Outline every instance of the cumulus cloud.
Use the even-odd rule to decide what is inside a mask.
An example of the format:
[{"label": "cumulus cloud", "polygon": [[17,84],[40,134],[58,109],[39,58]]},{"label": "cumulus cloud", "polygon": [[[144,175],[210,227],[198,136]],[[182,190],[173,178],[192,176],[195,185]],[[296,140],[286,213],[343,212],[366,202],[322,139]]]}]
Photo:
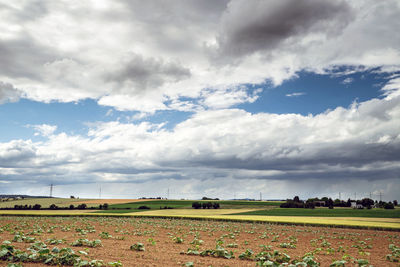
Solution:
[{"label": "cumulus cloud", "polygon": [[31,126],[36,130],[35,135],[41,135],[47,137],[51,135],[56,131],[57,127],[56,125],[40,124],[42,125],[35,125]]},{"label": "cumulus cloud", "polygon": [[164,63],[163,61],[152,58],[145,59],[139,55],[133,54],[122,59],[116,69],[110,72],[105,78],[106,81],[117,83],[114,87],[116,92],[118,93],[126,91],[138,94],[142,91],[147,90],[156,89],[165,83],[170,82],[174,83],[180,80],[190,78],[190,70],[181,66],[177,63],[171,62]]},{"label": "cumulus cloud", "polygon": [[[243,103],[254,103],[258,99],[265,84],[278,85],[304,71],[327,74],[336,73],[343,68],[349,70],[341,72],[344,84],[351,81],[344,76],[373,68],[383,73],[397,73],[400,69],[400,35],[392,34],[400,28],[400,1],[325,1],[321,0],[275,1],[96,1],[33,1],[13,2],[0,0],[0,103],[14,102],[21,98],[44,102],[72,102],[91,98],[100,105],[112,107],[118,111],[138,111],[132,118],[136,123],[109,122],[92,125],[87,135],[73,135],[57,132],[54,125],[34,125],[36,132],[46,138],[39,142],[16,140],[0,144],[0,179],[2,186],[11,181],[23,183],[53,180],[60,183],[118,182],[122,183],[135,182],[150,185],[152,181],[176,181],[182,179],[194,181],[212,181],[213,190],[198,182],[181,189],[189,194],[198,189],[214,194],[219,181],[235,181],[249,192],[258,189],[244,184],[249,177],[254,181],[269,181],[277,188],[285,181],[298,181],[308,179],[316,181],[369,179],[379,185],[377,177],[391,181],[391,188],[397,188],[399,151],[399,76],[392,76],[382,90],[382,98],[337,108],[314,116],[303,116],[296,114],[253,114],[233,107]],[[194,115],[169,131],[161,124],[140,122],[160,110],[192,111]],[[285,95],[289,97],[300,96],[300,92]]]},{"label": "cumulus cloud", "polygon": [[294,1],[233,1],[168,1],[161,3],[157,1],[69,2],[40,2],[32,1],[11,3],[3,1],[0,19],[0,79],[19,89],[25,98],[46,102],[56,101],[65,102],[77,101],[90,98],[120,110],[133,110],[153,113],[158,110],[198,110],[202,108],[187,102],[187,97],[208,107],[225,94],[231,96],[210,108],[227,108],[254,99],[251,87],[246,90],[244,86],[269,82],[276,86],[287,79],[295,77],[297,72],[304,70],[320,73],[328,73],[338,66],[363,66],[363,70],[377,67],[389,72],[399,70],[400,54],[398,45],[400,38],[393,34],[400,26],[397,18],[400,10],[398,1],[315,1],[306,0]]},{"label": "cumulus cloud", "polygon": [[341,107],[313,116],[304,116],[296,114],[272,114],[264,113],[252,114],[240,109],[201,110],[169,131],[164,128],[164,124],[140,123],[102,122],[92,125],[86,136],[68,135],[64,133],[54,134],[55,127],[46,125],[37,126],[47,135],[49,140],[35,143],[29,140],[12,141],[0,144],[0,174],[5,181],[30,179],[34,177],[41,179],[51,179],[60,184],[70,184],[88,182],[150,183],[167,179],[180,180],[194,179],[198,180],[219,179],[222,183],[228,179],[237,179],[239,184],[248,179],[260,180],[303,181],[310,178],[322,184],[329,184],[333,181],[350,180],[368,180],[374,183],[379,183],[383,180],[393,180],[398,179],[400,151],[400,138],[398,126],[400,122],[400,98],[396,96],[387,96],[382,99],[373,99],[365,102],[355,103],[346,108]]},{"label": "cumulus cloud", "polygon": [[261,87],[257,89],[250,93],[245,86],[241,86],[239,87],[231,87],[224,90],[220,89],[209,89],[202,91],[201,96],[201,104],[204,106],[214,108],[227,108],[233,106],[237,104],[248,103],[252,103],[258,99],[259,95],[262,91]]},{"label": "cumulus cloud", "polygon": [[388,83],[381,89],[386,96],[390,98],[392,98],[400,96],[400,89],[399,91],[400,85],[400,77],[395,77],[392,79],[390,79]]},{"label": "cumulus cloud", "polygon": [[219,53],[225,57],[240,57],[260,51],[268,51],[277,48],[283,49],[309,37],[313,34],[321,34],[326,37],[335,36],[353,19],[350,5],[343,1],[312,1],[306,0],[294,1],[253,1],[251,2],[238,0],[230,2],[222,18],[222,26],[218,38],[218,45]]},{"label": "cumulus cloud", "polygon": [[11,84],[7,83],[4,83],[0,81],[0,104],[3,104],[7,102],[16,102],[18,101],[20,97],[22,92],[20,91]]}]

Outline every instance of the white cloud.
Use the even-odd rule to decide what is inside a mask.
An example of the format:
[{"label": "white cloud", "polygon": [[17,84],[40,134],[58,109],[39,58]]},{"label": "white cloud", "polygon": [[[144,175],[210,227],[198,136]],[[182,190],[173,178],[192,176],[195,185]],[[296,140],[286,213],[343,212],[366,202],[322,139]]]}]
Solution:
[{"label": "white cloud", "polygon": [[[114,107],[118,110],[133,110],[153,113],[158,110],[199,110],[198,102],[212,108],[224,108],[246,102],[254,101],[254,96],[241,86],[269,81],[276,85],[289,78],[294,77],[298,71],[328,72],[339,65],[352,66],[361,66],[365,69],[378,67],[386,71],[399,70],[400,55],[398,35],[392,35],[400,26],[397,18],[400,10],[398,1],[338,1],[334,2],[302,0],[295,3],[288,1],[233,1],[189,1],[160,3],[156,1],[123,2],[115,1],[104,4],[82,1],[30,3],[32,2],[10,3],[4,0],[0,22],[1,36],[0,41],[1,59],[0,78],[4,83],[11,84],[19,90],[24,97],[38,101],[50,102],[55,101],[67,102],[90,98],[97,100],[99,104]],[[193,98],[197,104],[189,103],[186,98]]]},{"label": "white cloud", "polygon": [[342,82],[342,84],[346,84],[344,85],[349,84],[350,84],[355,80],[353,78],[347,77],[349,78],[345,78]]},{"label": "white cloud", "polygon": [[238,104],[247,103],[252,103],[257,100],[259,95],[262,91],[262,88],[257,89],[250,93],[245,86],[234,87],[223,89],[211,89],[203,90],[201,96],[202,99],[200,103],[204,106],[214,108],[227,108]]},{"label": "white cloud", "polygon": [[[388,180],[395,181],[399,174],[400,137],[398,125],[400,125],[400,97],[389,95],[382,99],[376,99],[354,104],[347,108],[340,107],[314,116],[304,116],[296,114],[284,114],[280,115],[263,113],[253,114],[237,109],[227,109],[200,111],[171,130],[166,130],[163,124],[110,122],[93,124],[86,136],[68,135],[64,133],[54,134],[55,126],[41,125],[36,127],[49,137],[44,141],[17,140],[6,143],[0,143],[0,177],[5,181],[23,181],[33,179],[42,184],[51,182],[59,184],[102,183],[110,182],[123,183],[151,183],[156,184],[169,179],[176,181],[193,179],[200,182],[213,178],[213,183],[204,185],[195,193],[208,192],[220,194],[215,185],[233,179],[244,185],[249,178],[267,183],[274,180],[298,182],[302,181],[306,184],[309,179],[331,187],[333,183],[342,184],[342,188],[346,188],[344,181],[371,181],[380,189],[384,190],[383,184]],[[254,187],[242,188],[243,193],[249,194]],[[395,182],[394,188],[400,186]]]},{"label": "white cloud", "polygon": [[[400,70],[400,34],[394,34],[400,27],[400,1],[341,1],[329,2],[321,0],[277,1],[192,1],[74,1],[20,2],[0,1],[0,103],[17,101],[21,97],[44,102],[72,102],[90,98],[100,104],[120,111],[133,110],[139,112],[132,119],[141,119],[160,110],[192,111],[195,115],[167,131],[163,124],[110,122],[93,124],[87,135],[72,135],[57,133],[54,125],[34,125],[36,132],[48,138],[43,141],[15,140],[0,144],[0,181],[30,186],[34,183],[46,184],[51,180],[60,184],[73,184],[102,182],[141,183],[152,189],[155,182],[164,185],[181,180],[193,181],[194,186],[182,186],[182,192],[219,194],[218,185],[230,180],[245,192],[259,191],[255,186],[250,186],[247,181],[270,181],[277,194],[281,185],[308,179],[319,183],[313,190],[332,189],[335,182],[347,189],[346,181],[373,181],[376,190],[385,190],[395,197],[398,184],[400,144],[399,77],[392,76],[382,89],[383,98],[354,104],[347,108],[340,107],[314,116],[303,116],[296,114],[253,114],[231,107],[256,101],[261,93],[258,84],[269,83],[278,85],[303,70],[328,74],[346,68],[341,74],[346,75],[374,68],[378,71],[390,73]],[[390,181],[391,189],[383,186],[386,181]],[[303,92],[285,95],[292,98]]]},{"label": "white cloud", "polygon": [[294,92],[296,93],[292,93],[286,94],[286,97],[296,97],[301,96],[307,94],[304,92]]},{"label": "white cloud", "polygon": [[392,79],[381,89],[388,98],[390,98],[399,97],[400,95],[400,89],[399,91],[400,85],[400,77],[396,77]]},{"label": "white cloud", "polygon": [[36,137],[38,135],[41,135],[47,137],[53,135],[57,128],[57,126],[55,125],[42,124],[40,125],[31,125],[33,126],[30,126],[34,128],[36,132],[35,133]]},{"label": "white cloud", "polygon": [[2,104],[8,102],[17,102],[21,96],[22,92],[17,89],[12,85],[10,84],[4,83],[0,81],[0,104]]}]

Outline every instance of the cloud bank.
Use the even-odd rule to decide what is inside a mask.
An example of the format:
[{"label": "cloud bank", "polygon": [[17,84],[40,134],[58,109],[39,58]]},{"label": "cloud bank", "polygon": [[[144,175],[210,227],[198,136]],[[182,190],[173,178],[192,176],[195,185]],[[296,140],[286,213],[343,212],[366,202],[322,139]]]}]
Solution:
[{"label": "cloud bank", "polygon": [[[134,123],[107,122],[95,124],[85,136],[54,132],[57,127],[48,125],[38,125],[34,127],[49,139],[45,141],[16,140],[0,144],[0,169],[3,173],[1,181],[29,181],[34,177],[45,183],[65,184],[110,182],[123,183],[146,183],[169,179],[186,181],[192,179],[200,181],[210,179],[223,184],[228,179],[238,180],[239,183],[251,179],[262,182],[276,180],[297,183],[306,179],[317,180],[322,184],[341,183],[348,180],[353,180],[376,182],[396,180],[400,171],[400,96],[388,96],[382,99],[374,99],[359,103],[354,103],[348,108],[339,107],[321,114],[305,116],[294,114],[284,114],[280,115],[265,113],[252,114],[240,109],[225,109],[201,111],[169,130],[165,129],[162,124],[152,124],[148,122]],[[392,196],[398,193],[391,191]]]},{"label": "cloud bank", "polygon": [[[164,188],[173,183],[184,194],[205,193],[213,195],[224,195],[223,186],[229,181],[229,191],[255,192],[262,189],[271,193],[294,192],[293,186],[300,188],[305,180],[313,193],[319,190],[351,190],[349,184],[371,190],[384,190],[388,197],[397,197],[399,192],[400,124],[400,81],[398,75],[400,68],[400,34],[395,34],[400,27],[400,1],[331,1],[317,0],[245,1],[241,0],[223,1],[72,1],[0,1],[0,104],[15,102],[22,98],[42,102],[76,102],[90,98],[112,110],[139,112],[133,119],[146,119],[160,111],[191,111],[193,116],[168,130],[163,123],[124,123],[116,121],[94,123],[86,134],[75,135],[56,130],[58,126],[39,122],[31,125],[42,141],[16,140],[0,143],[0,184],[4,191],[17,187],[36,188],[51,183],[70,187],[74,184],[113,183],[135,183],[154,190],[154,182]],[[240,104],[257,102],[265,84],[276,86],[304,71],[321,74],[339,73],[371,70],[383,73],[389,77],[382,87],[382,97],[331,110],[315,115],[251,113],[239,108]],[[349,78],[343,76],[343,83],[352,86]],[[301,96],[299,92],[285,95],[289,97]]]},{"label": "cloud bank", "polygon": [[[56,101],[63,102],[77,101],[90,98],[101,104],[119,109],[153,113],[158,110],[180,110],[182,106],[194,111],[204,108],[224,108],[253,101],[251,97],[242,97],[249,92],[234,89],[244,84],[256,84],[271,82],[276,85],[304,70],[320,73],[328,72],[338,66],[361,66],[365,69],[379,67],[384,70],[399,71],[400,53],[399,48],[400,36],[393,34],[400,26],[397,18],[400,10],[398,1],[337,1],[333,2],[304,0],[296,1],[232,1],[201,1],[166,1],[161,4],[157,1],[139,1],[85,2],[79,1],[39,2],[30,1],[15,3],[4,2],[1,6],[0,33],[0,81],[18,88],[25,98],[46,102]],[[193,98],[198,100],[195,106],[185,105],[184,98]],[[228,104],[221,106],[213,98]]]}]

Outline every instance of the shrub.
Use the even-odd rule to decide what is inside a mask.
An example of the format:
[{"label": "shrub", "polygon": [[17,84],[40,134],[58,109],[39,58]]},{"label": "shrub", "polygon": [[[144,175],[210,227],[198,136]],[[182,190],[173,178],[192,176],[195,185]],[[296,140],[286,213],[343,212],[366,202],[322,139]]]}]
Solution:
[{"label": "shrub", "polygon": [[77,209],[86,209],[87,207],[87,205],[85,204],[81,204],[77,206]]},{"label": "shrub", "polygon": [[384,204],[384,209],[394,209],[394,206],[392,202],[389,202]]},{"label": "shrub", "polygon": [[40,210],[41,209],[41,205],[40,204],[37,204],[33,205],[32,209],[35,210]]},{"label": "shrub", "polygon": [[305,205],[305,208],[315,209],[315,203],[310,201],[307,201]]},{"label": "shrub", "polygon": [[281,204],[280,207],[283,208],[304,208],[305,206],[303,202],[296,202],[292,200],[287,200],[287,202]]},{"label": "shrub", "polygon": [[200,209],[202,206],[200,202],[193,202],[192,204],[192,208],[196,209]]},{"label": "shrub", "polygon": [[152,209],[150,207],[146,206],[139,206],[138,209],[142,209],[140,210],[145,209]]}]

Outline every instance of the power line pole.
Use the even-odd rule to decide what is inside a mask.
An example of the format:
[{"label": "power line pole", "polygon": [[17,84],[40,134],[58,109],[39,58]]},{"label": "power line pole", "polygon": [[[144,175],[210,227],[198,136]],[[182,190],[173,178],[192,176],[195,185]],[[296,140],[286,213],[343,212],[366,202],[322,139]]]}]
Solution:
[{"label": "power line pole", "polygon": [[379,193],[380,199],[381,202],[382,200],[382,192]]},{"label": "power line pole", "polygon": [[372,193],[370,191],[370,199],[372,199]]},{"label": "power line pole", "polygon": [[339,192],[339,200],[341,200],[341,192]]},{"label": "power line pole", "polygon": [[262,201],[262,193],[260,191],[260,201]]},{"label": "power line pole", "polygon": [[100,184],[99,191],[99,199],[101,199],[101,186]]},{"label": "power line pole", "polygon": [[355,200],[357,200],[357,195],[355,191]]},{"label": "power line pole", "polygon": [[53,189],[53,184],[51,184],[50,187],[50,197],[52,197]]},{"label": "power line pole", "polygon": [[170,195],[169,191],[169,187],[168,186],[167,193],[167,199],[169,199],[169,193]]}]

